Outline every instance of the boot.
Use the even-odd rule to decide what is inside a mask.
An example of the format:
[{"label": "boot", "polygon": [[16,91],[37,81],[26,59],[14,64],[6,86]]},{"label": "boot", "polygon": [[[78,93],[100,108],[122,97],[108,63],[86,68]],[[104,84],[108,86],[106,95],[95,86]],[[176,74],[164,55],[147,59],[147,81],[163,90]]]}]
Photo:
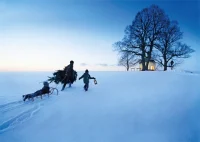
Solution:
[{"label": "boot", "polygon": [[28,97],[28,95],[23,95],[23,99],[24,103],[25,101]]},{"label": "boot", "polygon": [[86,92],[86,85],[84,85],[84,89]]},{"label": "boot", "polygon": [[66,84],[64,84],[61,90],[62,92],[65,88]]}]

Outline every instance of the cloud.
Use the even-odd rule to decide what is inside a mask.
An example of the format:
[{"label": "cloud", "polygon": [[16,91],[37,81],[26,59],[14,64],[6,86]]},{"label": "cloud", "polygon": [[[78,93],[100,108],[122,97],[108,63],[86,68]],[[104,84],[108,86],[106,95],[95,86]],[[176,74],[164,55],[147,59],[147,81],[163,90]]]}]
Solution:
[{"label": "cloud", "polygon": [[119,66],[118,64],[111,64],[110,66],[114,67]]},{"label": "cloud", "polygon": [[79,64],[82,66],[87,66],[89,64],[83,63]]},{"label": "cloud", "polygon": [[96,64],[96,66],[109,67],[117,67],[119,65],[115,64],[110,64],[102,63],[98,63],[100,64]]},{"label": "cloud", "polygon": [[100,66],[107,67],[108,65],[109,64],[100,63],[101,64],[97,64],[95,65]]}]

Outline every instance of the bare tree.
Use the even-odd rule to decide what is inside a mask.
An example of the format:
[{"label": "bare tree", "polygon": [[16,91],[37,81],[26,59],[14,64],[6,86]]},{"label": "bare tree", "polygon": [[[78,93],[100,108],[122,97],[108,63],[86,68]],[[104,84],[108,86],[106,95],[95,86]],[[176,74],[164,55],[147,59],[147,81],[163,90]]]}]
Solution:
[{"label": "bare tree", "polygon": [[132,25],[127,26],[123,40],[116,43],[115,42],[115,47],[119,50],[132,53],[133,54],[140,57],[142,65],[143,66],[142,71],[147,70],[148,70],[148,66],[149,62],[150,61],[154,46],[155,46],[162,29],[164,27],[167,17],[162,9],[161,9],[157,6],[153,5],[148,8],[143,9],[141,12],[138,12],[135,18],[132,23]]},{"label": "bare tree", "polygon": [[[137,13],[131,25],[127,26],[125,30],[125,35],[123,39],[119,41],[114,44],[116,50],[121,53],[128,53],[137,57],[140,58],[142,65],[142,71],[148,70],[149,61],[154,58],[162,66],[164,66],[164,70],[167,70],[167,67],[173,67],[168,63],[173,60],[177,60],[173,66],[174,67],[180,64],[180,58],[189,58],[191,53],[195,51],[189,47],[189,46],[178,41],[182,38],[182,32],[180,32],[177,21],[170,21],[168,17],[162,9],[155,5],[151,5],[153,6],[148,7]],[[157,55],[156,58],[153,56]],[[123,59],[123,54],[121,56]]]},{"label": "bare tree", "polygon": [[162,29],[165,27],[166,22],[168,19],[168,18],[164,11],[157,6],[155,5],[153,5],[148,8],[143,9],[142,11],[137,14],[135,19],[132,24],[132,37],[135,39],[137,39],[137,44],[138,42],[141,46],[142,54],[141,58],[142,56],[141,63],[142,61],[143,70],[148,70],[148,64],[152,57],[152,53],[154,48],[158,41],[161,34]]},{"label": "bare tree", "polygon": [[[158,48],[159,53],[156,59],[158,63],[164,67],[164,71],[168,70],[167,69],[167,67],[174,67],[182,63],[182,61],[176,59],[179,58],[189,58],[191,53],[195,51],[188,46],[188,45],[180,43],[179,41],[182,37],[182,32],[180,32],[180,28],[178,27],[178,23],[175,21],[168,21],[165,28],[163,30],[159,40],[159,44],[156,45],[157,50]],[[176,61],[174,65],[169,64],[170,60],[171,62],[172,60]]]},{"label": "bare tree", "polygon": [[148,69],[148,65],[150,60],[152,59],[152,55],[154,50],[154,48],[158,43],[163,30],[166,26],[168,20],[168,16],[166,15],[164,11],[157,6],[156,5],[152,5],[148,10],[148,12],[147,14],[150,20],[150,24],[148,28],[147,39],[147,51],[146,49],[147,55],[147,59],[145,68]]},{"label": "bare tree", "polygon": [[130,53],[131,52],[125,52],[121,53],[123,54],[119,60],[119,63],[117,63],[121,66],[127,67],[126,68],[126,70],[129,71],[130,67],[135,66],[138,62],[139,64],[139,61],[135,55]]},{"label": "bare tree", "polygon": [[[121,64],[120,62],[123,62],[130,58],[132,63],[133,58],[137,57],[136,58],[140,57],[139,58],[144,56],[145,58],[145,51],[141,49],[144,49],[145,47],[144,45],[138,44],[136,40],[132,38],[131,39],[132,26],[127,26],[125,30],[125,34],[124,38],[120,41],[116,42],[114,45],[115,51],[118,51],[121,55],[121,59],[119,60],[120,65]],[[124,62],[123,64],[125,64]]]}]

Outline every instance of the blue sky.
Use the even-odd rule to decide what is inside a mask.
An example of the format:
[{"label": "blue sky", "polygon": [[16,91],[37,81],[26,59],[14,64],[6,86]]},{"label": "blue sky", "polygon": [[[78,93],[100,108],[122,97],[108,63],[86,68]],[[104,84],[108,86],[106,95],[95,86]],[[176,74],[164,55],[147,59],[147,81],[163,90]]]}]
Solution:
[{"label": "blue sky", "polygon": [[131,23],[138,11],[153,4],[160,6],[172,20],[178,20],[181,30],[184,32],[183,41],[192,47],[196,51],[191,58],[186,60],[180,67],[180,69],[200,70],[200,65],[197,61],[200,54],[200,2],[188,0],[189,1],[140,1],[130,0],[124,1],[120,0],[116,1],[102,0],[98,0],[94,1],[90,0],[35,0],[4,0],[0,2],[0,9],[1,13],[0,18],[0,52],[0,71],[52,71],[63,68],[71,60],[75,60],[75,70],[84,70],[87,68],[90,70],[125,70],[117,66],[117,61],[118,57],[117,53],[113,51],[113,43],[122,39],[124,34],[125,27]]}]

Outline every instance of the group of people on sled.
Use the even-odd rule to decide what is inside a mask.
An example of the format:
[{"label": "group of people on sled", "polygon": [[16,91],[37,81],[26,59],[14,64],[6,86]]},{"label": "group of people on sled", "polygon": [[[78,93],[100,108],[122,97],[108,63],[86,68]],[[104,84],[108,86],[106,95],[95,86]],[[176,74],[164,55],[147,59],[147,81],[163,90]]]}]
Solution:
[{"label": "group of people on sled", "polygon": [[[74,61],[70,61],[70,64],[64,68],[64,72],[65,74],[63,80],[63,85],[61,90],[62,92],[65,88],[68,82],[70,88],[72,83],[73,83],[74,79],[74,71],[73,69]],[[34,97],[41,96],[41,98],[43,94],[49,93],[50,89],[49,84],[46,80],[44,83],[43,81],[43,88],[39,90],[36,91],[36,92],[29,94],[23,95],[23,100],[26,101],[26,99],[33,99]],[[91,77],[88,70],[86,69],[84,74],[80,77],[79,76],[79,80],[82,79],[83,79],[84,85],[84,90],[87,91],[88,91],[89,85],[89,81],[90,79],[94,79],[96,83],[96,79],[95,77]]]}]

